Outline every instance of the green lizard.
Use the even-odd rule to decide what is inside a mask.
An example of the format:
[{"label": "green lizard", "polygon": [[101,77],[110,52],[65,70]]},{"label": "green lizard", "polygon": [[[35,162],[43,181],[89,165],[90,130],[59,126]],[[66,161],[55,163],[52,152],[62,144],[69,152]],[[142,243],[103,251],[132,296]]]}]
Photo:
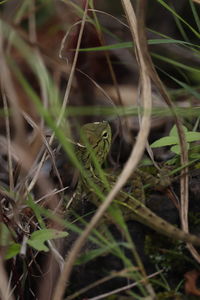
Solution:
[{"label": "green lizard", "polygon": [[[100,198],[102,198],[102,194],[106,195],[110,187],[114,184],[112,176],[107,176],[108,180],[104,180],[100,174],[99,169],[104,162],[110,150],[112,134],[110,126],[108,122],[104,121],[102,122],[97,122],[85,124],[81,129],[81,143],[77,145],[76,152],[79,160],[84,168],[84,172],[81,173],[75,193],[72,202],[72,207],[74,208],[86,199],[97,205],[100,203]],[[122,191],[121,190],[116,198],[117,202],[123,203],[123,214],[126,220],[133,219],[147,225],[159,233],[161,233],[169,237],[191,243],[200,247],[200,238],[194,235],[184,232],[158,216],[145,206],[143,202],[135,199],[137,196],[139,200],[144,197],[142,177],[143,175],[140,170],[136,170],[136,177],[139,176],[139,181],[137,178],[136,190],[132,196]],[[99,193],[96,190],[95,186],[103,193]],[[105,217],[109,217],[107,213]]]}]

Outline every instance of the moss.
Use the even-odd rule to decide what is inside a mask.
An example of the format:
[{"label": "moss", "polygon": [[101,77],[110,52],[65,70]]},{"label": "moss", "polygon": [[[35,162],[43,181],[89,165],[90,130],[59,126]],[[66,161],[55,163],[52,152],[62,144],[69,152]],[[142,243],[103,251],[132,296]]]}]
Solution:
[{"label": "moss", "polygon": [[189,220],[191,228],[195,227],[196,228],[198,226],[200,226],[200,212],[189,212]]},{"label": "moss", "polygon": [[[150,260],[156,265],[157,265],[166,273],[173,270],[173,271],[176,270],[176,273],[179,273],[183,274],[183,270],[188,268],[188,262],[194,263],[193,262],[193,260],[188,257],[188,253],[185,244],[179,241],[171,241],[170,239],[166,239],[166,238],[159,235],[159,239],[157,234],[152,235],[154,236],[147,235],[145,239],[145,254],[149,256]],[[187,251],[187,256],[186,254]]]},{"label": "moss", "polygon": [[182,299],[182,295],[181,294],[176,292],[177,291],[166,291],[168,292],[159,293],[156,295],[158,300],[180,300]]}]

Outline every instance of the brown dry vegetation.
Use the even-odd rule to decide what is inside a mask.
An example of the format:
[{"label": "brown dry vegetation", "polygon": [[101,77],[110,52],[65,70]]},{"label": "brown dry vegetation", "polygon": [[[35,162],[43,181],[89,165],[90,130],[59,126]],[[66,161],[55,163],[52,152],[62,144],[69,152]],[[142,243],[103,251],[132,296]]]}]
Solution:
[{"label": "brown dry vegetation", "polygon": [[[148,144],[168,134],[172,126],[176,124],[181,152],[172,166],[178,179],[165,192],[155,192],[152,188],[147,205],[159,215],[188,232],[188,213],[195,234],[199,235],[199,158],[199,149],[195,159],[195,168],[190,151],[188,156],[186,137],[182,126],[199,133],[199,105],[200,65],[198,41],[200,37],[199,4],[184,0],[180,1],[156,1],[103,0],[25,1],[0,1],[0,77],[1,81],[0,152],[0,296],[2,300],[12,299],[68,299],[145,299],[189,299],[186,295],[199,296],[198,282],[200,257],[198,252],[193,246],[167,240],[137,222],[128,223],[129,237],[122,235],[113,225],[109,240],[105,240],[92,232],[119,191],[133,174],[138,165],[144,166],[146,160],[158,172],[164,163],[174,157],[168,148],[157,148],[152,150]],[[86,122],[108,120],[113,130],[113,142],[107,165],[110,171],[119,175],[116,184],[91,218],[86,216],[84,222],[71,222],[65,218],[66,204],[76,188],[78,165],[72,146],[78,139],[80,126]],[[29,243],[33,233],[42,229],[45,233],[40,239],[43,248],[39,249],[38,240]],[[88,204],[82,203],[81,211],[77,212],[76,217],[86,215],[95,209]],[[65,238],[63,232],[69,234]]]}]

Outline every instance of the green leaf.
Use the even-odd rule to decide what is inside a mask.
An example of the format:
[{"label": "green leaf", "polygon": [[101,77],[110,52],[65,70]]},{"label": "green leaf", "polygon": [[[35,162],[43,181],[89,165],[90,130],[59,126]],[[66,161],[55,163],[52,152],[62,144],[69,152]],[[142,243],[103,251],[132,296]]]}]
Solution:
[{"label": "green leaf", "polygon": [[171,59],[166,57],[167,56],[162,56],[154,53],[150,54],[155,58],[165,62],[169,64],[170,65],[172,65],[175,69],[175,67],[186,70],[188,71],[197,73],[199,76],[200,70],[200,69],[196,67],[196,68],[183,63],[181,63],[176,60]]},{"label": "green leaf", "polygon": [[176,165],[177,161],[177,156],[176,156],[171,159],[167,161],[166,160],[166,165],[173,166],[171,165]]},{"label": "green leaf", "polygon": [[[180,154],[179,140],[178,136],[177,127],[174,125],[171,130],[168,137],[164,137],[158,140],[151,144],[152,149],[153,148],[167,146],[174,145],[170,150],[175,153],[178,154]],[[186,140],[187,142],[191,142],[200,140],[200,133],[198,132],[188,131],[188,129],[184,126],[183,125],[183,130],[185,134]],[[188,145],[188,150],[189,148],[189,143]]]},{"label": "green leaf", "polygon": [[[174,153],[180,155],[180,146],[179,145],[175,145],[170,148],[170,150]],[[187,143],[187,147],[189,150],[189,143]]]},{"label": "green leaf", "polygon": [[[174,125],[171,130],[169,134],[170,136],[174,136],[178,137],[177,127]],[[184,126],[183,125],[183,130],[185,134],[188,132],[188,129]]]},{"label": "green leaf", "polygon": [[[133,48],[134,44],[133,42],[120,42],[122,43],[117,43],[109,45],[100,46],[96,47],[82,48],[79,49],[79,52],[98,51],[107,51],[115,49],[122,49]],[[195,45],[181,40],[169,39],[166,38],[162,39],[149,39],[148,42],[149,45],[166,44],[177,44],[194,46]]]},{"label": "green leaf", "polygon": [[122,212],[122,211],[118,205],[116,205],[113,203],[114,204],[110,206],[108,210],[108,211],[111,215],[114,220],[115,220],[116,224],[117,224],[125,230],[126,228],[126,224],[124,220],[124,218]]},{"label": "green leaf", "polygon": [[199,32],[194,29],[191,25],[184,20],[184,18],[183,18],[169,5],[163,0],[158,0],[159,4],[160,3],[175,16],[184,24],[188,27],[191,31],[192,32],[199,38],[200,37]]},{"label": "green leaf", "polygon": [[14,243],[10,245],[6,252],[5,259],[9,259],[15,256],[20,253],[21,245],[17,243]]},{"label": "green leaf", "polygon": [[200,139],[200,132],[196,132],[190,131],[186,133],[186,141],[188,142],[199,141]]},{"label": "green leaf", "polygon": [[88,251],[80,256],[76,261],[76,265],[78,265],[89,262],[90,261],[93,259],[106,253],[109,253],[110,247],[108,246],[106,246],[102,248],[89,251]]},{"label": "green leaf", "polygon": [[9,0],[2,0],[1,2],[0,0],[0,5],[7,2]]},{"label": "green leaf", "polygon": [[168,137],[164,137],[159,139],[153,143],[151,145],[152,148],[167,146],[173,145],[178,143],[178,137],[174,136],[166,136]]},{"label": "green leaf", "polygon": [[4,223],[0,223],[0,246],[7,246],[11,244],[12,242],[11,235],[9,230],[5,224]]},{"label": "green leaf", "polygon": [[31,234],[30,238],[27,242],[29,245],[39,251],[43,251],[47,252],[49,250],[47,246],[44,243],[49,240],[54,239],[66,237],[68,234],[67,232],[55,230],[56,229],[42,229],[37,231],[36,231]]},{"label": "green leaf", "polygon": [[200,159],[200,153],[192,153],[191,155],[190,153],[190,158],[193,159]]},{"label": "green leaf", "polygon": [[76,265],[78,265],[89,262],[93,259],[97,258],[99,256],[110,253],[111,249],[118,248],[116,247],[122,246],[128,248],[129,248],[129,244],[124,242],[120,242],[122,243],[111,243],[107,246],[100,248],[89,251],[88,251],[80,256],[76,261]]}]

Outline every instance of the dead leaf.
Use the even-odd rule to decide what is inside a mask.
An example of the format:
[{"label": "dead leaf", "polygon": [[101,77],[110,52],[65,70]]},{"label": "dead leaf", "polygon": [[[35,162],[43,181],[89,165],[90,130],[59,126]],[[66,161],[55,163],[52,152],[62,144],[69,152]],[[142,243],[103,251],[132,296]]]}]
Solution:
[{"label": "dead leaf", "polygon": [[196,283],[197,280],[200,275],[200,271],[199,273],[197,270],[193,270],[188,272],[184,275],[186,281],[185,282],[185,291],[187,294],[191,294],[195,295],[200,296],[200,289],[197,288]]}]

